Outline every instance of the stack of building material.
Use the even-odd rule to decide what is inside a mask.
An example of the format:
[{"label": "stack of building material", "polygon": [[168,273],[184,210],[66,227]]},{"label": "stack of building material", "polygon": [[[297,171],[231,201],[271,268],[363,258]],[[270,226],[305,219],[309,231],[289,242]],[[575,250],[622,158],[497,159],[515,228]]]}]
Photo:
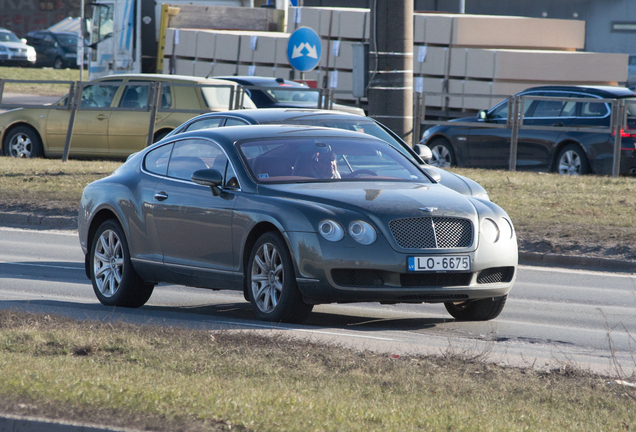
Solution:
[{"label": "stack of building material", "polygon": [[615,85],[626,80],[628,55],[580,52],[584,48],[585,34],[585,21],[496,16],[429,14],[414,14],[414,75],[416,91],[461,93],[462,97],[427,97],[427,105],[455,109],[479,109],[488,108],[502,98],[497,96],[473,97],[469,95],[507,95],[516,93],[533,86],[557,84]]},{"label": "stack of building material", "polygon": [[[414,86],[416,91],[456,93],[462,95],[455,97],[426,96],[427,106],[447,109],[468,110],[488,108],[501,99],[500,95],[510,95],[534,86],[555,84],[608,85],[623,83],[627,78],[628,55],[583,52],[585,39],[585,21],[496,16],[415,13],[414,18]],[[370,34],[370,14],[368,9],[292,7],[289,12],[286,32],[233,31],[169,28],[166,35],[163,73],[170,73],[170,65],[174,65],[172,73],[200,76],[249,75],[289,78],[292,71],[287,58],[287,45],[290,34],[300,27],[310,27],[318,33],[322,42],[322,55],[319,65],[312,71],[305,73],[305,79],[318,81],[319,86],[334,88],[336,99],[352,102],[352,53],[354,44],[368,41]],[[294,78],[301,78],[297,71]]]},{"label": "stack of building material", "polygon": [[206,77],[236,75],[266,76],[288,78],[291,70],[286,53],[289,34],[280,32],[234,31],[193,29],[179,29],[167,28],[163,64],[163,73]]}]

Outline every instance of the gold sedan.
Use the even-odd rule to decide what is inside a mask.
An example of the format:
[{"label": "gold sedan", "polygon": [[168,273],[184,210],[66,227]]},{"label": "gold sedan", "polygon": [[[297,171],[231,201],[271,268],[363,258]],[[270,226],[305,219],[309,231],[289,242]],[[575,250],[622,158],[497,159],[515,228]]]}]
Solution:
[{"label": "gold sedan", "polygon": [[[147,110],[149,87],[147,83],[157,81],[163,84],[161,103],[157,113],[154,130],[153,141],[157,141],[184,122],[199,114],[212,111],[227,111],[230,107],[231,87],[237,88],[236,84],[227,81],[174,75],[144,74],[131,74],[108,76],[94,81],[82,88],[80,107],[76,113],[69,157],[92,157],[123,158],[146,147],[151,112]],[[64,149],[70,116],[70,110],[49,108],[20,108],[0,114],[0,138],[3,154],[7,156],[28,158],[35,157],[61,157]],[[220,87],[187,87],[178,84],[198,84],[217,85]],[[243,108],[256,108],[246,94]],[[65,107],[67,103],[67,96],[51,106]],[[164,111],[171,110],[197,110],[189,113]],[[112,110],[117,107],[129,110]]]}]

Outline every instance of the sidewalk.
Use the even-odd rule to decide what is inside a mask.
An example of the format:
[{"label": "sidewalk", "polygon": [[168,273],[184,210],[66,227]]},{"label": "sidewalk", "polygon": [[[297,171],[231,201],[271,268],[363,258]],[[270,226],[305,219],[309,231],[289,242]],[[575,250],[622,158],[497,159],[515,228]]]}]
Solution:
[{"label": "sidewalk", "polygon": [[[627,261],[605,258],[570,255],[550,254],[531,252],[519,252],[519,264],[525,265],[546,266],[553,266],[582,269],[604,271],[618,271],[632,273],[636,273],[636,261]],[[36,229],[46,229],[77,230],[77,216],[46,216],[29,213],[7,212],[0,212],[0,226],[26,227]]]}]

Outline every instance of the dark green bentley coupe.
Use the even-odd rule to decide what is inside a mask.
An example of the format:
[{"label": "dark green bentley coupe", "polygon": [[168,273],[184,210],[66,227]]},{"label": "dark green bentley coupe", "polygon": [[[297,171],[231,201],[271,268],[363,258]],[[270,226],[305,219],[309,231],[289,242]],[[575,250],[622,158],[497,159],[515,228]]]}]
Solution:
[{"label": "dark green bentley coupe", "polygon": [[164,282],[205,288],[241,290],[261,320],[301,323],[316,304],[363,302],[398,303],[443,303],[450,314],[458,320],[491,320],[499,315],[515,280],[518,257],[516,236],[510,218],[500,207],[485,199],[460,194],[436,182],[417,163],[383,140],[359,132],[306,126],[256,125],[197,130],[174,135],[136,154],[112,174],[85,187],[79,210],[79,238],[85,255],[86,272],[101,303],[112,306],[139,307],[145,304],[157,283]]}]

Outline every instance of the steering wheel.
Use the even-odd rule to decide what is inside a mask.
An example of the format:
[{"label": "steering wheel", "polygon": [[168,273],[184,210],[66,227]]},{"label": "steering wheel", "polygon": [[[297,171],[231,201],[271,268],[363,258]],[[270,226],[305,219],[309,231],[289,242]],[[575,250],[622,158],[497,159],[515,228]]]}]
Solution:
[{"label": "steering wheel", "polygon": [[359,169],[361,170],[356,170],[346,175],[347,178],[352,177],[356,178],[357,177],[361,175],[366,175],[375,176],[379,175],[377,173],[371,170],[367,169]]}]

